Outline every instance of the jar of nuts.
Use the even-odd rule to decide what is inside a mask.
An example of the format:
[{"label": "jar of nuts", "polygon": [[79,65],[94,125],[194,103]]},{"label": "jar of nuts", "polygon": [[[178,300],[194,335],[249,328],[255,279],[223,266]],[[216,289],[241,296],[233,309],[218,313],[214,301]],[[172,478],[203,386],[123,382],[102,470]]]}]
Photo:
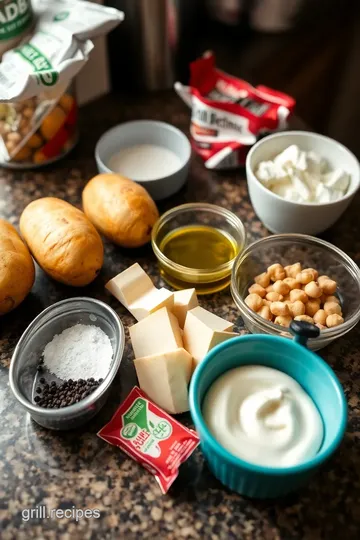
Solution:
[{"label": "jar of nuts", "polygon": [[20,103],[8,103],[0,104],[0,134],[2,143],[0,149],[0,162],[1,166],[13,168],[33,168],[48,164],[59,159],[67,154],[75,145],[78,139],[77,110],[77,105],[72,85],[66,91],[59,96],[44,93]]}]

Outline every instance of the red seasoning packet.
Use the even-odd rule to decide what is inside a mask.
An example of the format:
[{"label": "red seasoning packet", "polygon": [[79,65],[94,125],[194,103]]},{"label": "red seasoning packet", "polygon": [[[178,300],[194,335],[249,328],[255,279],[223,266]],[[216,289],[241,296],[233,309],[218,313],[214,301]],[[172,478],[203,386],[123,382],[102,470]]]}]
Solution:
[{"label": "red seasoning packet", "polygon": [[119,407],[110,421],[98,432],[98,436],[107,442],[118,447],[154,475],[160,486],[162,493],[166,493],[178,475],[180,466],[191,454],[199,444],[199,438],[195,431],[184,426],[150,401],[145,394],[138,387],[134,387],[126,399]]},{"label": "red seasoning packet", "polygon": [[295,99],[283,93],[261,85],[255,87],[243,80],[228,74],[216,68],[214,54],[206,53],[203,57],[190,64],[190,86],[184,86],[180,82],[175,83],[175,91],[192,110],[190,131],[192,146],[205,162],[205,166],[210,169],[221,169],[237,167],[245,163],[247,152],[259,137],[273,131],[285,129],[295,106]]}]

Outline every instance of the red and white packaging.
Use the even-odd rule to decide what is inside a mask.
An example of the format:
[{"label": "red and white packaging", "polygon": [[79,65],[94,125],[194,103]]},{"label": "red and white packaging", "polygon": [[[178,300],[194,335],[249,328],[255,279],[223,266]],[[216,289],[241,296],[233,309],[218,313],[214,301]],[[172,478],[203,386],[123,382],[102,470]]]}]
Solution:
[{"label": "red and white packaging", "polygon": [[285,129],[295,106],[295,100],[288,95],[261,85],[254,87],[245,81],[232,76],[217,69],[215,65],[215,56],[211,53],[206,53],[203,57],[190,64],[190,86],[185,86],[178,82],[174,84],[176,92],[192,110],[190,132],[193,149],[200,155],[209,169],[218,169],[233,168],[244,165],[247,153],[250,148],[259,138],[267,133]]},{"label": "red and white packaging", "polygon": [[134,387],[126,399],[119,407],[110,421],[98,432],[98,436],[107,442],[118,447],[154,475],[161,488],[162,493],[166,493],[178,475],[180,465],[185,462],[199,444],[199,438],[196,432],[184,426],[149,400],[146,395],[138,387]]}]

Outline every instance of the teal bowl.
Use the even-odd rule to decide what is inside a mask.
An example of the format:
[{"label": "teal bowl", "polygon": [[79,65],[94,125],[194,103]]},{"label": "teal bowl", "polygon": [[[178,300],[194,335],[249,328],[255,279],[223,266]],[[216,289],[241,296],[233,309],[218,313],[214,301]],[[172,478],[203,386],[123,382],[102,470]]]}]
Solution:
[{"label": "teal bowl", "polygon": [[[230,339],[212,349],[196,369],[191,381],[189,394],[190,412],[200,439],[201,448],[210,469],[217,479],[230,489],[248,497],[261,499],[281,497],[302,487],[319,468],[336,450],[344,435],[347,422],[347,404],[343,390],[333,370],[317,355],[297,342],[279,337],[264,335],[248,335]],[[315,457],[294,466],[283,468],[276,468],[255,465],[236,457],[219,444],[207,428],[202,415],[202,405],[206,392],[217,378],[229,370],[243,365],[261,365],[280,370],[295,379],[311,397],[320,412],[324,426],[324,437],[321,448]]]}]

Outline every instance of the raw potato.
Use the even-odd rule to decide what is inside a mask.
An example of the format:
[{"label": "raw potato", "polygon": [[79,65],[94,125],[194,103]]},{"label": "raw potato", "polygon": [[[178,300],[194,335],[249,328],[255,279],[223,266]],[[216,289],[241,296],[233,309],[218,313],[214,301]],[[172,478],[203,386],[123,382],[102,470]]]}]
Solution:
[{"label": "raw potato", "polygon": [[21,239],[14,227],[9,223],[4,220],[0,219],[0,315],[3,315],[15,308],[22,302],[30,291],[33,285],[35,277],[35,269],[33,260],[28,249]]},{"label": "raw potato", "polygon": [[120,175],[108,173],[110,174],[99,174],[89,181],[83,190],[82,199],[85,214],[101,233],[115,243],[123,247],[132,248],[140,247],[150,241],[152,229],[159,216],[155,203],[143,187]]},{"label": "raw potato", "polygon": [[100,271],[103,263],[103,245],[100,237],[95,228],[81,211],[70,204],[60,199],[49,197],[35,200],[27,206],[21,215],[20,224],[20,230],[32,254],[42,269],[54,279],[65,284],[75,286],[84,286],[92,282]]}]

